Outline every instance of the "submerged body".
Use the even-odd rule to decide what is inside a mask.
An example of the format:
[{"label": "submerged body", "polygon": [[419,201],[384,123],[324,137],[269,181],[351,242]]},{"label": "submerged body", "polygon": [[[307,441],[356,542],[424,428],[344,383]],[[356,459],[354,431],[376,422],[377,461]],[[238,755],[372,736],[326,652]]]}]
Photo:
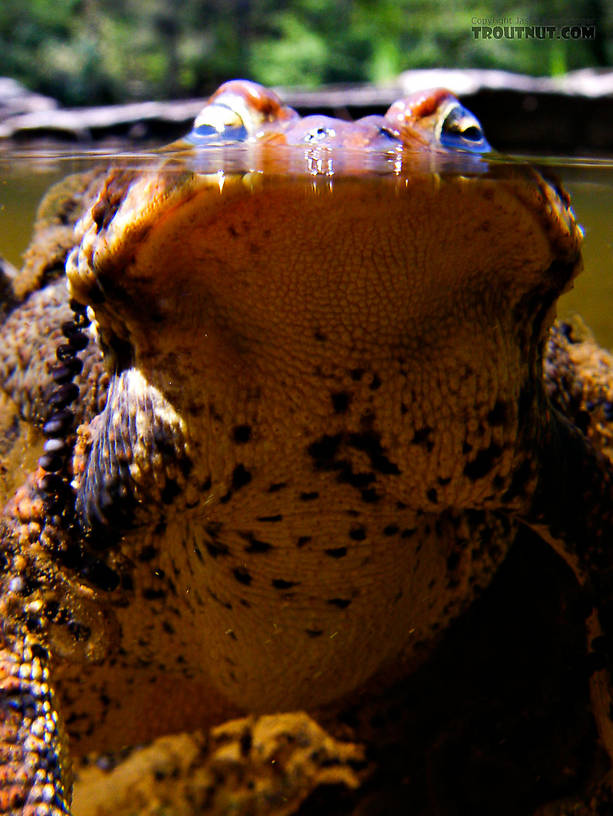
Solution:
[{"label": "submerged body", "polygon": [[[84,209],[66,265],[68,287],[42,264],[41,237],[14,288],[18,303],[4,323],[1,363],[7,429],[26,419],[41,427],[48,443],[36,470],[37,442],[22,430],[7,450],[6,468],[27,448],[33,472],[5,510],[5,608],[8,653],[20,642],[53,657],[51,678],[73,751],[106,750],[246,714],[341,709],[354,694],[387,687],[411,672],[427,657],[440,632],[488,585],[513,542],[518,522],[525,519],[556,545],[565,535],[551,526],[550,461],[544,454],[558,425],[541,377],[541,358],[557,300],[579,270],[581,234],[564,193],[527,167],[491,166],[480,155],[489,149],[474,118],[444,91],[416,95],[393,105],[386,115],[351,124],[316,117],[300,120],[271,93],[247,83],[229,83],[214,95],[183,144],[184,159],[137,171],[119,168],[83,182],[75,196]],[[582,459],[595,477],[602,468],[605,496],[593,493],[588,526],[563,544],[582,581],[583,550],[611,524],[605,509],[610,466],[590,448]],[[243,172],[197,172],[199,154],[239,140],[249,146]],[[34,361],[24,354],[30,327],[63,327],[63,345],[51,334]],[[368,151],[384,151],[386,173],[366,171]],[[66,772],[55,784],[57,813],[67,810]],[[459,150],[469,171],[459,174],[452,163]],[[41,791],[25,788],[33,803]]]}]

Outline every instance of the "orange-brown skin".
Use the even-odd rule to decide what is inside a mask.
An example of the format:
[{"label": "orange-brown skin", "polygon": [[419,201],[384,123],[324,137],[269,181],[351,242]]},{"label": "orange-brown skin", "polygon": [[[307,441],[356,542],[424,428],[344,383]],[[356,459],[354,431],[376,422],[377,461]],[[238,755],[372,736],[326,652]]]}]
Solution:
[{"label": "orange-brown skin", "polygon": [[[489,168],[473,150],[487,148],[474,119],[444,90],[420,93],[394,104],[386,115],[349,124],[323,117],[300,119],[271,92],[239,80],[221,87],[166,163],[150,169],[111,171],[77,227],[78,243],[66,263],[70,297],[90,306],[96,334],[80,381],[85,392],[100,382],[99,348],[104,348],[109,384],[105,409],[78,409],[81,425],[70,465],[76,497],[76,524],[49,523],[48,548],[27,557],[41,584],[27,603],[58,601],[73,625],[68,631],[57,612],[39,638],[54,654],[53,679],[73,750],[108,749],[173,731],[210,726],[234,715],[340,706],[355,690],[399,679],[420,664],[438,635],[490,581],[514,538],[514,515],[529,515],[540,467],[528,457],[526,419],[541,403],[526,405],[521,396],[539,375],[539,357],[558,297],[579,270],[580,234],[566,196],[529,168]],[[216,172],[199,166],[199,144],[221,145],[228,132],[242,132],[249,172]],[[19,309],[6,321],[8,367],[24,326]],[[7,511],[7,537],[25,523],[14,504]],[[465,134],[458,145],[474,152],[460,155],[447,139]],[[9,384],[7,396],[19,403],[21,385]],[[36,501],[42,470],[27,489]],[[69,588],[59,601],[57,586]]]}]

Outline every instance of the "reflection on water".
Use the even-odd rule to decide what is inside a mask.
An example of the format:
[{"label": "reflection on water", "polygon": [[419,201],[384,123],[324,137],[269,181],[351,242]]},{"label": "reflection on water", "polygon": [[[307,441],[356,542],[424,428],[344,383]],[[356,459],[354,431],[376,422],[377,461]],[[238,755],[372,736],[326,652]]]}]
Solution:
[{"label": "reflection on water", "polygon": [[[585,233],[584,250],[584,271],[575,282],[574,289],[562,298],[559,305],[559,315],[564,316],[579,312],[603,344],[613,349],[613,160],[558,158],[545,160],[532,158],[533,163],[544,165],[560,179],[572,198],[575,214]],[[107,164],[116,152],[73,153],[59,150],[45,153],[22,150],[14,153],[0,152],[0,255],[20,267],[22,254],[28,243],[37,206],[47,189],[68,174],[86,170],[100,164]],[[464,168],[445,166],[442,170],[470,174],[484,172],[479,159],[471,155],[464,160],[471,164]],[[149,152],[125,158],[130,164],[159,162],[159,156]],[[338,170],[314,155],[311,162],[311,172],[328,173]],[[393,172],[397,157],[386,157],[383,169],[374,165],[364,168],[369,172]],[[244,149],[239,160],[246,161]],[[197,171],[204,171],[201,160]]]}]

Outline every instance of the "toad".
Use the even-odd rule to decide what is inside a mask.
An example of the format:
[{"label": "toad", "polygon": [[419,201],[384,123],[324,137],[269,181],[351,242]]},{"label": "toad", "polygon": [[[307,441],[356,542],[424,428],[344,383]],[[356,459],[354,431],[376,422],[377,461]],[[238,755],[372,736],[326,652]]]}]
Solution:
[{"label": "toad", "polygon": [[[581,235],[564,190],[528,166],[495,162],[478,121],[445,90],[420,92],[394,103],[385,115],[349,123],[321,116],[301,118],[272,92],[244,80],[223,84],[198,117],[190,134],[143,168],[124,163],[73,181],[42,220],[22,274],[10,282],[0,355],[5,505],[2,518],[1,813],[47,816],[70,812],[70,752],[106,751],[243,717],[274,717],[318,747],[325,741],[313,720],[331,722],[350,700],[380,696],[426,663],[438,639],[488,586],[505,560],[520,527],[528,526],[569,564],[589,600],[587,645],[593,658],[592,701],[603,744],[613,752],[608,670],[613,489],[609,450],[610,358],[602,351],[603,367],[577,358],[561,328],[550,337],[556,302],[581,269]],[[342,771],[330,780],[358,784],[350,765],[362,754],[335,742],[326,757]],[[248,755],[253,736],[239,737]],[[357,725],[354,740],[369,741]],[[321,767],[309,777],[319,785]]]}]

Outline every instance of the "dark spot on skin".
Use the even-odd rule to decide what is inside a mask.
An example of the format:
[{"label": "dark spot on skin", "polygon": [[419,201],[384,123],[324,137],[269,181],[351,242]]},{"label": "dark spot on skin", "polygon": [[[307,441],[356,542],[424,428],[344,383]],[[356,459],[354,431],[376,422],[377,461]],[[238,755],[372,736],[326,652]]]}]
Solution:
[{"label": "dark spot on skin", "polygon": [[401,538],[405,539],[409,538],[415,534],[416,530],[416,528],[406,528],[402,531],[401,536]]},{"label": "dark spot on skin", "polygon": [[300,582],[294,581],[289,581],[282,579],[273,579],[271,582],[272,587],[279,590],[285,590],[290,589],[300,584]]},{"label": "dark spot on skin", "polygon": [[327,338],[327,337],[324,333],[319,330],[316,330],[313,335],[315,339],[319,342],[326,342]]},{"label": "dark spot on skin", "polygon": [[236,491],[250,483],[252,479],[251,473],[241,464],[239,464],[234,469],[232,477],[232,488]]},{"label": "dark spot on skin", "polygon": [[304,546],[304,545],[312,540],[312,536],[300,536],[297,540],[297,547],[300,548]]},{"label": "dark spot on skin", "polygon": [[348,607],[351,603],[351,599],[333,598],[327,600],[327,603],[340,609],[344,609]]},{"label": "dark spot on skin", "polygon": [[351,399],[351,395],[347,392],[343,391],[331,394],[332,403],[334,412],[338,414],[346,413],[348,409]]},{"label": "dark spot on skin", "polygon": [[149,545],[144,547],[137,556],[138,560],[145,563],[153,559],[157,555],[157,551],[155,547]]},{"label": "dark spot on skin", "polygon": [[336,464],[339,470],[337,480],[340,484],[345,483],[359,489],[366,487],[377,479],[374,474],[369,472],[362,472],[354,473],[351,463],[345,460],[340,460]]},{"label": "dark spot on skin", "polygon": [[399,531],[399,527],[394,524],[390,524],[392,525],[387,525],[383,530],[383,534],[386,536],[392,536],[398,533]]},{"label": "dark spot on skin", "polygon": [[251,584],[252,580],[252,576],[246,568],[242,567],[238,567],[233,570],[233,574],[236,580],[240,583],[247,586]]},{"label": "dark spot on skin", "polygon": [[324,549],[325,554],[333,558],[338,559],[344,557],[347,553],[347,547],[339,547],[337,548]]},{"label": "dark spot on skin", "polygon": [[[380,497],[373,491],[363,490],[376,480],[374,473],[368,472],[355,472],[351,463],[346,459],[336,459],[340,444],[343,440],[343,434],[333,435],[325,434],[307,447],[307,451],[314,461],[315,470],[332,471],[338,471],[337,482],[349,484],[362,492],[363,501],[376,501]],[[351,434],[347,436],[347,443],[351,446],[366,453],[374,467],[386,474],[399,472],[396,465],[390,462],[383,452],[378,435],[369,430],[359,434]]]},{"label": "dark spot on skin", "polygon": [[257,517],[257,521],[264,522],[280,522],[283,518],[283,514],[277,514],[272,516],[263,516]]},{"label": "dark spot on skin", "polygon": [[145,588],[142,593],[143,598],[147,600],[157,600],[162,599],[166,597],[166,593],[164,589]]},{"label": "dark spot on skin", "polygon": [[502,400],[497,400],[494,406],[487,415],[487,421],[490,426],[502,426],[506,424],[510,415],[509,404]]},{"label": "dark spot on skin", "polygon": [[225,504],[229,502],[232,496],[232,492],[230,489],[227,493],[220,497],[220,500],[219,500],[221,504]]},{"label": "dark spot on skin", "polygon": [[223,529],[223,524],[220,522],[210,522],[205,525],[205,531],[211,538],[216,539],[218,538]]},{"label": "dark spot on skin", "polygon": [[200,490],[203,492],[207,492],[210,490],[212,482],[210,476],[208,476],[206,480],[201,484]]},{"label": "dark spot on skin", "polygon": [[464,441],[462,448],[462,453],[465,454],[472,452],[473,448],[472,444],[465,442]]},{"label": "dark spot on skin", "polygon": [[162,627],[166,633],[170,635],[174,635],[175,634],[175,630],[173,626],[167,621],[163,621],[162,626]]},{"label": "dark spot on skin", "polygon": [[207,551],[210,556],[214,559],[220,556],[225,556],[229,554],[229,548],[224,544],[218,541],[208,540],[204,542]]},{"label": "dark spot on skin", "polygon": [[273,493],[277,492],[281,490],[287,486],[287,482],[282,482],[278,483],[273,483],[269,486],[268,491],[269,493]]},{"label": "dark spot on skin", "polygon": [[222,601],[216,593],[209,587],[207,587],[207,591],[210,597],[218,604],[224,608],[228,610],[232,610],[232,604],[228,602]]},{"label": "dark spot on skin", "polygon": [[439,484],[439,485],[444,486],[448,485],[451,481],[451,477],[438,477],[437,480]]},{"label": "dark spot on skin", "polygon": [[352,540],[361,541],[366,538],[366,531],[363,526],[359,526],[350,530],[349,536]]},{"label": "dark spot on skin", "polygon": [[233,438],[236,443],[240,444],[244,444],[250,441],[251,437],[252,430],[250,425],[246,424],[234,426],[233,433]]},{"label": "dark spot on skin", "polygon": [[313,638],[319,637],[323,634],[323,630],[317,629],[306,629],[305,632],[306,633],[308,637]]},{"label": "dark spot on skin", "polygon": [[99,588],[108,591],[112,591],[117,588],[120,582],[119,575],[102,561],[97,558],[85,564],[81,569],[80,573],[84,578],[92,583]]},{"label": "dark spot on skin", "polygon": [[273,547],[270,543],[257,539],[251,531],[247,533],[240,533],[241,537],[248,541],[248,545],[244,551],[253,554],[261,554],[269,552]]},{"label": "dark spot on skin", "polygon": [[438,497],[437,492],[435,488],[431,488],[427,491],[426,495],[429,501],[433,503],[438,503]]},{"label": "dark spot on skin", "polygon": [[348,445],[367,454],[373,469],[385,475],[399,475],[400,471],[397,465],[389,460],[385,454],[380,439],[380,435],[372,431],[369,431],[358,434],[349,434]]},{"label": "dark spot on skin", "polygon": [[424,426],[416,430],[413,435],[412,444],[421,445],[425,446],[428,452],[432,451],[434,445],[431,439],[432,429],[430,426]]},{"label": "dark spot on skin", "polygon": [[342,438],[341,434],[332,435],[324,434],[320,439],[312,443],[308,446],[307,451],[314,461],[315,468],[319,470],[328,470],[333,469],[335,457]]},{"label": "dark spot on skin", "polygon": [[408,409],[405,403],[401,403],[400,407],[401,415],[405,416],[408,412]]},{"label": "dark spot on skin", "polygon": [[381,387],[382,382],[378,374],[374,374],[371,382],[369,388],[372,390],[377,390]]},{"label": "dark spot on skin", "polygon": [[493,443],[488,448],[478,452],[475,459],[465,465],[463,472],[471,481],[475,481],[484,477],[488,474],[501,454],[503,449],[498,445]]},{"label": "dark spot on skin", "polygon": [[369,488],[361,491],[361,496],[362,500],[366,503],[375,503],[379,501],[381,497],[373,488]]},{"label": "dark spot on skin", "polygon": [[363,376],[365,372],[365,370],[360,368],[356,368],[349,371],[350,375],[350,376],[353,381],[360,381]]},{"label": "dark spot on skin", "polygon": [[181,490],[176,480],[172,479],[167,479],[166,483],[162,491],[161,496],[162,502],[165,504],[169,504],[180,494]]},{"label": "dark spot on skin", "polygon": [[300,500],[305,501],[310,501],[315,500],[319,497],[319,493],[315,491],[311,492],[302,492],[299,496]]}]

